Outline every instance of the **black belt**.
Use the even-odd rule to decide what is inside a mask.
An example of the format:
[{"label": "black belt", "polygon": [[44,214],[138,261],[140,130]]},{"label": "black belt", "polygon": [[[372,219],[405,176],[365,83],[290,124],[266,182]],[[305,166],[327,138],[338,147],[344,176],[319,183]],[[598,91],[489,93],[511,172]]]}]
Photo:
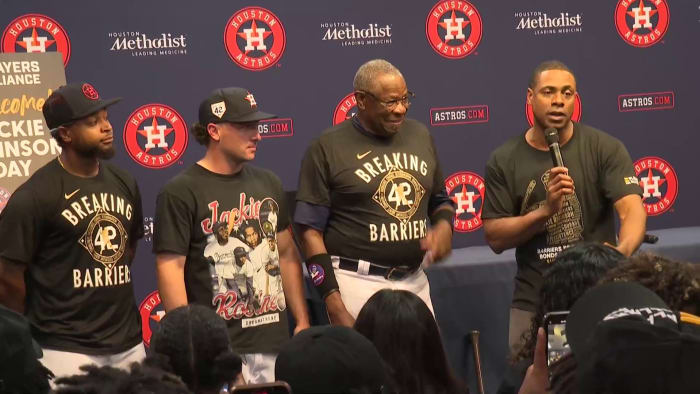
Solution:
[{"label": "black belt", "polygon": [[[401,280],[415,273],[420,267],[419,265],[415,267],[403,266],[385,266],[369,262],[364,262],[369,264],[367,275],[381,276],[388,280]],[[340,256],[331,256],[332,260],[336,260],[337,258],[338,264],[337,265],[339,269],[360,273],[359,270],[362,261]]]}]

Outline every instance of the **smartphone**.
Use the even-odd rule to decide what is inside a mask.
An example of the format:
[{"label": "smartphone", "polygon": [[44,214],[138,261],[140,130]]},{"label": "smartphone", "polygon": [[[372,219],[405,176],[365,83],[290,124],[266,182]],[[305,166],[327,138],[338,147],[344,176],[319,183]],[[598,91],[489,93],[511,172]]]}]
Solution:
[{"label": "smartphone", "polygon": [[253,384],[237,385],[232,387],[229,392],[232,394],[292,394],[291,388],[286,382],[280,381],[276,381],[276,382],[260,384]]},{"label": "smartphone", "polygon": [[547,365],[549,366],[571,351],[566,336],[566,321],[569,311],[556,311],[545,314],[543,323],[547,336],[547,347],[546,351],[547,357]]}]

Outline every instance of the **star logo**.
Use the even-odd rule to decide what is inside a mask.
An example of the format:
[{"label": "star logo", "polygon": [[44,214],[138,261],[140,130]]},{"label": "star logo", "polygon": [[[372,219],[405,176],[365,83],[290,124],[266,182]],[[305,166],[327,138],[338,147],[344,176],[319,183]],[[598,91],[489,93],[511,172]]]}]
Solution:
[{"label": "star logo", "polygon": [[71,48],[70,41],[64,28],[55,20],[45,15],[39,14],[26,14],[16,18],[9,23],[5,29],[2,35],[0,51],[6,53],[24,52],[29,53],[42,53],[54,51],[61,53],[65,67],[68,63],[71,52]]},{"label": "star logo", "polygon": [[50,40],[45,37],[39,37],[38,33],[36,28],[33,28],[31,38],[26,37],[21,41],[17,41],[17,45],[25,49],[27,53],[39,52],[43,53],[46,52],[46,49],[55,43],[55,40]]},{"label": "star logo", "polygon": [[670,19],[670,15],[667,0],[637,0],[619,0],[615,9],[615,23],[617,31],[620,36],[627,44],[638,47],[648,47],[656,44],[661,41],[668,29]]},{"label": "star logo", "polygon": [[136,109],[127,119],[124,129],[123,136],[125,148],[132,159],[145,167],[159,169],[167,167],[179,161],[187,146],[188,136],[186,122],[175,109],[163,104],[154,103],[144,105]]},{"label": "star logo", "polygon": [[[439,55],[449,59],[461,59],[474,52],[481,41],[483,30],[482,19],[477,9],[468,1],[450,2],[440,1],[432,7],[428,14],[426,21],[426,36],[430,45]],[[468,34],[464,32],[469,25]]]},{"label": "star logo", "polygon": [[634,164],[635,174],[639,181],[639,185],[642,190],[642,195],[643,203],[649,216],[659,215],[669,211],[674,203],[678,193],[678,179],[675,171],[671,165],[663,159],[658,157],[646,157],[638,160]]},{"label": "star logo", "polygon": [[139,312],[141,317],[142,335],[143,342],[146,347],[150,346],[150,342],[152,334],[166,313],[162,305],[161,299],[158,291],[156,290],[147,295],[143,300],[139,306]]},{"label": "star logo", "polygon": [[477,230],[482,227],[481,214],[482,210],[485,187],[484,181],[482,177],[475,173],[467,171],[462,171],[451,175],[445,179],[445,183],[446,191],[456,206],[454,225],[454,230],[460,232],[471,232]]},{"label": "star logo", "polygon": [[279,61],[283,54],[286,46],[286,35],[285,30],[279,18],[269,10],[259,7],[246,7],[233,14],[227,23],[224,32],[224,43],[228,54],[232,61],[242,68],[251,71],[260,71],[270,68]]}]

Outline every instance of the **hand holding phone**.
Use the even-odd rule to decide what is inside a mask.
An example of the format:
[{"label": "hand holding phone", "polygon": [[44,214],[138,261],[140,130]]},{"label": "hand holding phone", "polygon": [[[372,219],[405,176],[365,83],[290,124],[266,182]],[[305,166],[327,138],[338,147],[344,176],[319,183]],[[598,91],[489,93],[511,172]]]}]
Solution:
[{"label": "hand holding phone", "polygon": [[566,321],[569,311],[556,311],[545,314],[543,321],[543,325],[547,336],[547,348],[546,352],[547,356],[547,365],[549,366],[571,351],[566,336]]}]

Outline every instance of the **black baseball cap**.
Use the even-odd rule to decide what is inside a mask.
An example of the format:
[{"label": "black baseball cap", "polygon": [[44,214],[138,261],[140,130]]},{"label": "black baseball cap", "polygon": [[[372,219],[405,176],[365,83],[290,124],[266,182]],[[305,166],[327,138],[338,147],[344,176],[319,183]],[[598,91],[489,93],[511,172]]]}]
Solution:
[{"label": "black baseball cap", "polygon": [[657,393],[696,393],[700,391],[700,337],[680,331],[677,312],[671,311],[663,300],[652,291],[635,282],[613,282],[594,287],[588,291],[574,304],[568,317],[566,327],[568,340],[577,365],[578,391],[584,393],[594,392]]},{"label": "black baseball cap", "polygon": [[283,346],[277,357],[275,367],[275,379],[287,382],[295,394],[330,394],[347,393],[353,390],[365,389],[372,393],[381,393],[386,385],[386,374],[382,359],[372,342],[358,332],[348,327],[336,326],[316,326],[304,330],[293,337]]},{"label": "black baseball cap", "polygon": [[258,110],[258,106],[253,94],[246,89],[238,87],[218,88],[211,92],[209,96],[201,102],[199,109],[199,123],[204,126],[210,123],[219,123],[223,122],[240,123],[257,121],[267,119],[275,118],[275,115],[263,112]]},{"label": "black baseball cap", "polygon": [[121,100],[121,98],[101,99],[96,89],[90,84],[86,82],[74,82],[60,87],[49,96],[43,106],[42,111],[47,125],[53,135],[60,126],[88,116]]}]

